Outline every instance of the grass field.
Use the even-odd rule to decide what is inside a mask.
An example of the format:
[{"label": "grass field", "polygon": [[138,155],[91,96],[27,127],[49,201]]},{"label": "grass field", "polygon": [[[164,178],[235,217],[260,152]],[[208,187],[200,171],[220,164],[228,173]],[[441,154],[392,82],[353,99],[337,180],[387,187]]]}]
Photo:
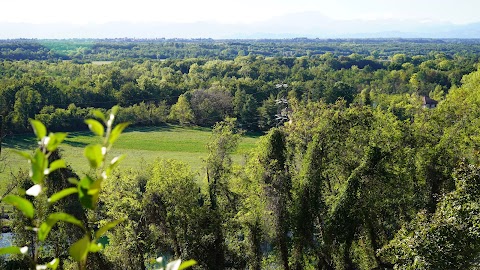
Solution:
[{"label": "grass field", "polygon": [[[200,172],[203,165],[202,159],[207,156],[206,144],[209,140],[211,135],[211,130],[206,128],[187,128],[175,126],[166,126],[162,127],[142,128],[128,128],[121,136],[115,144],[111,153],[110,158],[122,154],[127,154],[126,158],[121,162],[121,168],[142,168],[157,158],[177,159],[188,163],[194,171]],[[2,156],[6,157],[6,162],[4,162],[5,169],[0,175],[0,194],[3,194],[6,181],[9,181],[10,172],[15,172],[22,168],[28,168],[27,162],[16,154],[12,153],[13,149],[26,151],[34,149],[36,145],[36,141],[33,134],[5,138],[2,147]],[[88,163],[86,159],[83,155],[83,148],[87,145],[93,143],[100,143],[100,138],[93,136],[91,132],[71,132],[61,147],[63,157],[72,168],[81,176],[88,171]],[[244,153],[254,148],[259,136],[250,136],[246,135],[239,144],[238,150],[233,154],[234,162],[241,162]]]}]

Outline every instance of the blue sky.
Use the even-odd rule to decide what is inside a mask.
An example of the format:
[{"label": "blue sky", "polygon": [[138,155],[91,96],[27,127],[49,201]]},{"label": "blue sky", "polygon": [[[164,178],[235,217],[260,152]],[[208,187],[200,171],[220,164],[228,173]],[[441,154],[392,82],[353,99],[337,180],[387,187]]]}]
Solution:
[{"label": "blue sky", "polygon": [[79,1],[59,0],[4,0],[1,5],[2,11],[0,22],[53,23],[71,23],[75,24],[98,23],[103,23],[115,21],[138,22],[186,22],[209,21],[225,23],[253,23],[267,20],[281,15],[310,11],[317,12],[335,20],[379,20],[383,19],[408,20],[413,20],[421,22],[449,22],[457,24],[464,24],[480,21],[480,1],[476,0],[351,0],[244,0],[240,1],[216,0],[171,0],[167,1],[135,0],[131,1],[117,0],[83,0]]}]

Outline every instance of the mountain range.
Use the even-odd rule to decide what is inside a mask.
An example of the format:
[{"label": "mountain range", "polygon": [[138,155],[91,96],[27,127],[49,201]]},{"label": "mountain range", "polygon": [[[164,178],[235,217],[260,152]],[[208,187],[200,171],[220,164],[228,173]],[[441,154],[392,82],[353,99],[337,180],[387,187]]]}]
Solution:
[{"label": "mountain range", "polygon": [[393,19],[371,20],[335,20],[327,17],[317,12],[303,12],[277,16],[264,21],[252,23],[222,23],[211,21],[206,21],[190,23],[150,22],[129,22],[123,21],[100,24],[83,24],[83,25],[63,23],[38,24],[26,23],[0,22],[0,39],[31,38],[136,38],[205,38],[228,39],[287,38],[303,37],[312,38],[464,38],[469,39],[480,38],[480,22],[461,25],[445,22],[403,20]]}]

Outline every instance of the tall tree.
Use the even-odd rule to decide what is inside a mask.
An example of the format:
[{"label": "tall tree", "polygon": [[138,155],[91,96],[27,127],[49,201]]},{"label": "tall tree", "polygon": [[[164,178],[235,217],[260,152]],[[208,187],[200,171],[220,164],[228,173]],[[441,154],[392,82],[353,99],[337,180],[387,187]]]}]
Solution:
[{"label": "tall tree", "polygon": [[212,222],[215,227],[215,247],[214,256],[217,263],[216,269],[222,269],[225,265],[225,251],[224,234],[221,225],[225,219],[221,214],[228,211],[229,198],[231,194],[228,188],[228,180],[231,176],[232,164],[232,160],[230,154],[237,148],[241,133],[235,127],[236,119],[232,118],[227,118],[226,120],[218,123],[214,126],[213,131],[212,139],[207,145],[209,153],[205,161],[206,165],[206,176],[208,184],[208,192],[210,204],[210,209],[213,216]]},{"label": "tall tree", "polygon": [[185,95],[180,95],[176,104],[173,105],[170,110],[169,119],[174,121],[178,121],[181,125],[188,125],[193,123],[194,121],[194,115],[189,103]]},{"label": "tall tree", "polygon": [[289,270],[289,256],[288,235],[290,227],[290,218],[287,207],[291,200],[291,181],[287,166],[286,137],[284,132],[277,128],[272,128],[262,141],[262,145],[260,150],[259,163],[263,171],[262,176],[262,182],[265,187],[265,192],[269,200],[268,205],[273,214],[274,224],[275,244],[280,254],[280,259],[284,269]]}]

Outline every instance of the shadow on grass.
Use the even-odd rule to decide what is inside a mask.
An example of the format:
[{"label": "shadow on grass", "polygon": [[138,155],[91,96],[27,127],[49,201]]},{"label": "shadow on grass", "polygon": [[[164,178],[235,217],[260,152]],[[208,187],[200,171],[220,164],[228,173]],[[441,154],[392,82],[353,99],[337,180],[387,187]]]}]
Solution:
[{"label": "shadow on grass", "polygon": [[[123,133],[140,132],[162,132],[160,131],[169,132],[182,132],[186,130],[200,131],[207,132],[212,132],[212,128],[206,127],[197,126],[193,125],[185,126],[169,124],[158,126],[147,126],[149,127],[141,126],[129,126]],[[245,137],[257,139],[267,133],[260,131],[248,131],[243,134],[244,138]]]},{"label": "shadow on grass", "polygon": [[247,132],[244,134],[244,138],[245,137],[256,139],[260,138],[260,137],[265,135],[266,133],[260,131],[256,131],[254,132]]},{"label": "shadow on grass", "polygon": [[[23,150],[34,149],[38,146],[36,137],[29,135],[13,135],[5,138],[2,142],[2,148],[9,148]],[[69,133],[67,138],[61,144],[66,144],[75,147],[84,147],[88,145],[87,143],[72,141],[71,138],[77,136],[81,135],[86,136],[90,135],[91,133],[81,131],[83,132],[75,132]]]},{"label": "shadow on grass", "polygon": [[[166,124],[168,125],[156,126],[149,126],[145,127],[131,126],[126,129],[123,133],[140,132],[144,133],[153,132],[182,132],[186,130],[190,130],[207,132],[211,132],[212,129],[207,127],[191,126],[186,126],[174,125]],[[35,136],[31,135],[14,135],[4,138],[2,143],[2,147],[8,148],[19,149],[33,149],[37,146],[37,142]],[[70,138],[80,136],[95,136],[89,131],[75,131],[73,132],[68,132],[68,136],[63,143],[70,146],[82,148],[86,147],[89,143],[75,141]],[[256,139],[266,134],[262,132],[245,132],[244,137],[252,138]]]},{"label": "shadow on grass", "polygon": [[68,139],[66,139],[61,143],[64,144],[74,147],[78,147],[83,148],[87,146],[88,144],[88,143],[73,141],[72,141],[67,138]]},{"label": "shadow on grass", "polygon": [[202,131],[209,132],[213,129],[207,127],[193,126],[195,125],[186,126],[167,124],[163,125],[155,126],[130,126],[125,129],[124,133],[137,132],[156,132],[160,131],[169,132],[181,132],[185,130],[189,130]]},{"label": "shadow on grass", "polygon": [[37,145],[37,141],[35,137],[30,135],[23,135],[19,136],[13,135],[14,136],[9,136],[5,138],[2,142],[2,147],[17,149],[32,149],[36,147]]},{"label": "shadow on grass", "polygon": [[123,133],[138,132],[166,131],[170,131],[177,127],[175,126],[170,125],[152,126],[136,126],[132,125],[132,126],[127,127]]},{"label": "shadow on grass", "polygon": [[[163,131],[176,131],[191,130],[198,131],[211,132],[212,128],[208,127],[204,127],[193,125],[188,125],[184,126],[171,124],[164,124],[166,125],[156,126],[147,126],[149,127],[141,126],[129,126],[124,132],[124,133],[133,132],[142,132]],[[249,131],[244,134],[244,136],[253,138],[257,138],[266,134],[265,132],[257,131]]]}]

